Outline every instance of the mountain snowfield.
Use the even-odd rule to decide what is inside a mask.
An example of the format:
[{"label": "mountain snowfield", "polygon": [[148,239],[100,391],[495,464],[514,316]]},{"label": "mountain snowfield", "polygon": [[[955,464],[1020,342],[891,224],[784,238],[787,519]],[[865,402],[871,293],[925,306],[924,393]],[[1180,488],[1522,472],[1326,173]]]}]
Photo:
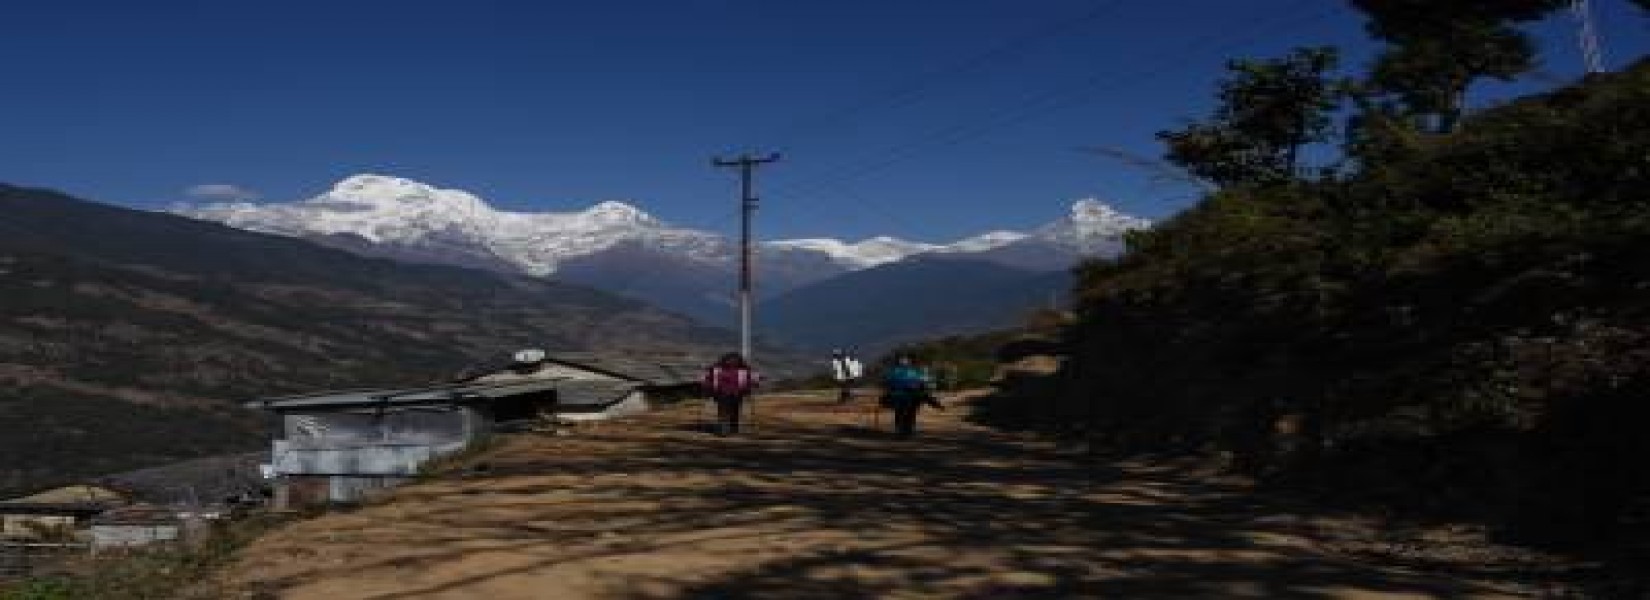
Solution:
[{"label": "mountain snowfield", "polygon": [[263,233],[316,238],[351,235],[374,246],[439,248],[445,252],[493,261],[533,276],[550,275],[567,258],[592,254],[624,241],[635,240],[699,260],[720,261],[731,253],[727,240],[714,234],[669,226],[630,205],[613,201],[601,202],[583,211],[571,213],[526,213],[497,210],[469,192],[437,188],[407,179],[376,175],[356,175],[340,181],[330,191],[310,199],[287,203],[257,204],[241,202],[173,206],[175,213]]},{"label": "mountain snowfield", "polygon": [[[174,213],[254,231],[306,238],[369,253],[516,271],[535,276],[549,276],[568,260],[594,255],[621,245],[643,248],[709,267],[730,267],[738,254],[734,242],[716,233],[672,226],[624,202],[605,201],[579,212],[513,212],[495,209],[482,199],[462,190],[441,189],[409,179],[364,173],[344,179],[320,196],[296,202],[255,204],[244,202],[173,205]],[[1150,226],[1149,221],[1120,213],[1096,199],[1077,200],[1069,215],[1030,232],[994,231],[946,244],[932,244],[881,236],[857,242],[821,238],[762,242],[757,252],[776,258],[789,254],[816,254],[843,270],[867,269],[921,255],[978,256],[990,260],[990,253],[1021,245],[1038,245],[1063,258],[1046,269],[1064,268],[1076,257],[1120,253],[1123,232]]]},{"label": "mountain snowfield", "polygon": [[887,236],[879,236],[855,243],[849,243],[834,239],[822,238],[771,241],[763,243],[766,248],[804,251],[824,254],[837,264],[853,270],[867,268],[897,261],[916,254],[935,251],[943,246],[903,240]]}]

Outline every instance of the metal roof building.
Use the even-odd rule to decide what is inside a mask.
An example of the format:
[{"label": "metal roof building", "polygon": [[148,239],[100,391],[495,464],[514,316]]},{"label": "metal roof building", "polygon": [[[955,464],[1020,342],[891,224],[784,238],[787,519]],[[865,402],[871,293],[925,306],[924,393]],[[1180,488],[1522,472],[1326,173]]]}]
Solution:
[{"label": "metal roof building", "polygon": [[275,502],[277,508],[327,502],[356,501],[375,490],[393,486],[413,476],[429,459],[458,451],[506,423],[550,418],[562,421],[599,420],[643,412],[653,405],[694,395],[702,367],[683,360],[589,354],[566,354],[515,365],[465,381],[412,388],[371,388],[274,397],[246,402],[247,407],[276,413],[282,419],[281,438],[274,441],[270,469],[276,479]]}]

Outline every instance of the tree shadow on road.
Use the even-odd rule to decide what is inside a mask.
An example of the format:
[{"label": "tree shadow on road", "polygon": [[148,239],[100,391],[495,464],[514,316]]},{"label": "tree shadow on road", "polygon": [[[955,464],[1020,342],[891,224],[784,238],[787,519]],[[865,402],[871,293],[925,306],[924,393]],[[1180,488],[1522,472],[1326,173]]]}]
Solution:
[{"label": "tree shadow on road", "polygon": [[[1272,520],[1284,509],[1252,495],[1244,486],[1183,465],[1097,464],[1027,440],[971,428],[947,427],[904,442],[850,422],[819,424],[770,418],[748,435],[723,440],[693,429],[689,413],[677,422],[597,430],[572,441],[556,438],[520,439],[489,456],[487,472],[403,489],[394,501],[328,527],[340,546],[307,550],[342,556],[259,582],[266,589],[290,589],[319,580],[383,572],[426,573],[362,598],[416,598],[484,587],[508,579],[543,578],[546,597],[560,597],[555,586],[573,569],[606,598],[829,598],[928,597],[960,598],[1175,597],[1332,598],[1353,590],[1443,598],[1470,597],[1490,590],[1445,574],[1424,574],[1337,561],[1301,542],[1297,520]],[[427,574],[485,554],[500,558],[439,576]],[[381,551],[350,554],[351,545]]]}]

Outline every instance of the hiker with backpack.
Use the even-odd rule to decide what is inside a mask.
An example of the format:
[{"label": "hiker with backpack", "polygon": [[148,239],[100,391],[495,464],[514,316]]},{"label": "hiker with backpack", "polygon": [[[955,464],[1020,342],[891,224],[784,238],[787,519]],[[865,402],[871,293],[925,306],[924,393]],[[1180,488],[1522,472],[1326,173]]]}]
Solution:
[{"label": "hiker with backpack", "polygon": [[702,382],[705,392],[711,396],[717,407],[718,423],[716,433],[719,437],[738,433],[742,408],[746,400],[757,385],[758,377],[739,353],[729,353],[724,355],[706,371]]},{"label": "hiker with backpack", "polygon": [[896,436],[906,440],[914,435],[917,414],[922,405],[926,404],[940,410],[945,409],[933,395],[928,374],[916,364],[915,359],[909,355],[900,355],[896,360],[896,364],[887,371],[883,380],[884,394],[882,398],[883,405],[893,410]]},{"label": "hiker with backpack", "polygon": [[854,385],[863,375],[863,367],[860,361],[842,350],[838,349],[832,351],[831,365],[833,378],[837,382],[839,389],[838,403],[843,404],[852,399]]}]

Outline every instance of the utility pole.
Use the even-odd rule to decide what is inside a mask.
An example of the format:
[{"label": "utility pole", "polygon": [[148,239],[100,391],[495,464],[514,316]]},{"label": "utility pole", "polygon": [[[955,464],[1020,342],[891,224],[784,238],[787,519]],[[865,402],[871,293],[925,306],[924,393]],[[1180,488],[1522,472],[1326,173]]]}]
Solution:
[{"label": "utility pole", "polygon": [[738,167],[741,180],[741,243],[738,297],[741,341],[740,346],[741,354],[747,362],[752,360],[751,334],[752,326],[752,219],[759,200],[753,191],[753,177],[755,168],[761,165],[778,161],[781,157],[776,152],[763,157],[744,154],[735,159],[713,158],[713,167]]},{"label": "utility pole", "polygon": [[1599,73],[1604,71],[1602,48],[1597,33],[1588,0],[1572,0],[1571,5],[1572,14],[1578,23],[1578,38],[1581,52],[1588,74]]}]

